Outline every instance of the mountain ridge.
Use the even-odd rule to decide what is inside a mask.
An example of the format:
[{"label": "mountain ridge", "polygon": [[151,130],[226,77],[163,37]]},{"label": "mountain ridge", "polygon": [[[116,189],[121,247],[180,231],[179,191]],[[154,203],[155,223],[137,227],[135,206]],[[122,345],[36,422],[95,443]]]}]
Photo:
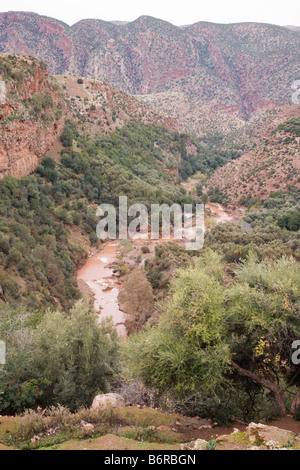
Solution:
[{"label": "mountain ridge", "polygon": [[182,28],[166,21],[147,16],[142,16],[131,22],[123,24],[92,19],[80,21],[71,26],[58,20],[30,13],[14,12],[0,13],[0,52],[6,52],[33,56],[46,62],[51,74],[60,75],[66,74],[90,77],[106,82],[130,94],[144,95],[169,91],[174,92],[182,92],[191,99],[200,101],[215,111],[220,111],[226,114],[235,114],[247,120],[259,110],[275,107],[289,103],[291,99],[291,83],[300,76],[300,38],[299,33],[281,26],[256,23],[217,24],[201,21]]}]

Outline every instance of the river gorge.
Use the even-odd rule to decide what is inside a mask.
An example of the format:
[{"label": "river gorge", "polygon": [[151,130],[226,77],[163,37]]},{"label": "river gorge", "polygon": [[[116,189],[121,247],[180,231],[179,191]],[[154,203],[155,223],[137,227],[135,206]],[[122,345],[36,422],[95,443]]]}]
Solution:
[{"label": "river gorge", "polygon": [[[77,279],[79,287],[82,292],[88,288],[93,296],[93,302],[95,310],[99,316],[99,322],[110,317],[120,336],[126,336],[126,326],[125,328],[126,315],[121,309],[119,302],[119,295],[122,282],[115,270],[117,265],[120,264],[119,241],[115,240],[107,243],[101,250],[90,256],[84,265],[77,273]],[[215,224],[220,223],[232,222],[237,223],[241,218],[244,213],[244,209],[240,208],[234,211],[227,210],[222,205],[209,203],[206,207],[209,215],[206,215],[206,219]],[[141,254],[141,248],[146,244],[149,248],[149,253],[142,256],[142,263],[155,255],[155,246],[166,241],[162,239],[148,241],[146,240],[136,239],[130,241],[133,248],[132,264],[134,264],[134,258]]]}]

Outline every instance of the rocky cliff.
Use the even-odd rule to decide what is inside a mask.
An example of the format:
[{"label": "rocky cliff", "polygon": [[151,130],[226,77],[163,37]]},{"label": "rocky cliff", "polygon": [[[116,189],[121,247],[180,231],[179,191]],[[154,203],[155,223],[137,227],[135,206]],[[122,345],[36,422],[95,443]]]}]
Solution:
[{"label": "rocky cliff", "polygon": [[1,55],[0,61],[0,177],[7,175],[18,177],[24,176],[35,170],[41,159],[52,146],[62,130],[63,124],[63,104],[59,98],[56,85],[48,75],[45,65],[32,58]]}]

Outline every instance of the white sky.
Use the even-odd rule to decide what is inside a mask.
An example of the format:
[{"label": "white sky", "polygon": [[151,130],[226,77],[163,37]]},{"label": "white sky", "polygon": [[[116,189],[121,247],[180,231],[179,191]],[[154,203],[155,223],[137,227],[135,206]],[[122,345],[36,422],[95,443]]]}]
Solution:
[{"label": "white sky", "polygon": [[132,21],[142,15],[148,15],[163,19],[177,25],[182,25],[194,23],[198,21],[208,21],[220,23],[246,22],[248,21],[269,23],[281,25],[300,25],[300,0],[294,0],[199,0],[113,0],[52,0],[44,2],[40,0],[1,0],[0,12],[13,11],[29,11],[52,17],[63,21],[71,25],[82,19],[95,18],[110,21],[115,20]]}]

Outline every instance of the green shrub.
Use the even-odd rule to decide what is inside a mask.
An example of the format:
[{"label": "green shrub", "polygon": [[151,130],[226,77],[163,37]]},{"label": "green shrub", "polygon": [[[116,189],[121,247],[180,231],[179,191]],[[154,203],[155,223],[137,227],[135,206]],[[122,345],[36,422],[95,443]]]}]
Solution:
[{"label": "green shrub", "polygon": [[[40,318],[24,313],[21,318],[18,312],[8,312],[8,317],[4,311],[0,318],[0,331],[9,331],[10,335],[7,342],[7,355],[6,374],[0,374],[0,412],[7,412],[11,413],[38,405],[45,407],[59,403],[75,411],[82,406],[90,406],[96,394],[109,392],[111,385],[115,381],[119,367],[119,340],[115,329],[107,322],[99,325],[96,314],[84,306],[83,302],[78,302],[68,314],[60,311],[48,311]],[[37,328],[33,330],[31,325],[35,321]],[[22,344],[18,339],[22,330]]]}]

